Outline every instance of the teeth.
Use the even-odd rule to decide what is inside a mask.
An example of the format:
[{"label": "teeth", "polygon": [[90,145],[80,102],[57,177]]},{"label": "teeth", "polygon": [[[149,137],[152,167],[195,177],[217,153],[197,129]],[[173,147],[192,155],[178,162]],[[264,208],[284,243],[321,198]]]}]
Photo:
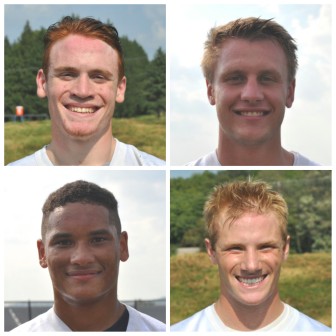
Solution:
[{"label": "teeth", "polygon": [[260,282],[264,279],[263,275],[262,277],[254,278],[247,278],[237,277],[237,279],[241,282],[245,284],[250,285],[256,284]]},{"label": "teeth", "polygon": [[265,113],[261,112],[252,111],[250,112],[240,112],[241,115],[246,116],[261,116]]},{"label": "teeth", "polygon": [[73,112],[82,113],[93,113],[96,111],[92,108],[86,108],[76,107],[72,107],[69,109]]}]

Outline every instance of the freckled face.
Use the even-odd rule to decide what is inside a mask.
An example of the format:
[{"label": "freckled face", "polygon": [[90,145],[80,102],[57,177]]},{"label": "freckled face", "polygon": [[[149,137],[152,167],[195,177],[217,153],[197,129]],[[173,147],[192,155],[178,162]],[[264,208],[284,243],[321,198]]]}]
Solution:
[{"label": "freckled face", "polygon": [[118,79],[118,53],[106,43],[100,40],[77,35],[70,35],[54,43],[51,49],[48,79],[44,75],[43,70],[39,70],[37,77],[37,92],[40,97],[48,97],[49,112],[52,120],[52,131],[54,136],[69,136],[77,138],[99,137],[106,133],[111,131],[111,122],[115,107],[115,102],[123,103],[126,86],[126,77]]},{"label": "freckled face", "polygon": [[206,241],[207,250],[212,262],[218,266],[221,286],[221,294],[229,300],[234,306],[245,305],[259,305],[268,304],[274,297],[278,295],[278,283],[282,264],[288,256],[289,248],[289,237],[285,243],[281,236],[278,219],[273,213],[264,214],[246,213],[231,224],[226,224],[220,228],[218,239],[216,243],[215,249],[212,249],[209,240]]},{"label": "freckled face", "polygon": [[286,107],[290,108],[294,100],[295,80],[289,82],[287,62],[284,52],[278,44],[269,40],[250,41],[242,39],[231,39],[223,43],[215,69],[213,83],[207,82],[209,102],[216,107],[221,136],[225,137],[236,143],[244,145],[255,145],[271,141],[275,138],[280,140],[280,128],[283,120]]},{"label": "freckled face", "polygon": [[49,269],[54,291],[55,301],[60,300],[75,304],[97,301],[107,297],[116,298],[119,262],[128,260],[127,232],[123,232],[118,236],[115,226],[110,224],[109,212],[105,207],[98,205],[75,203],[69,203],[64,206],[56,209],[50,214],[47,233],[44,242],[38,240],[38,248],[41,266]]}]

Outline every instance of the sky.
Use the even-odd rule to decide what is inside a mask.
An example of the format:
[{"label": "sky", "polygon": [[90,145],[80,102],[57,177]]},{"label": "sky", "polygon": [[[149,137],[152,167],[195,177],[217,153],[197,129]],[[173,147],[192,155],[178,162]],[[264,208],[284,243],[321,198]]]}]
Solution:
[{"label": "sky", "polygon": [[198,4],[180,3],[167,9],[168,14],[174,13],[173,25],[168,19],[168,34],[167,43],[169,47],[170,61],[170,145],[171,165],[182,165],[212,151],[217,147],[218,123],[215,108],[209,104],[206,93],[206,85],[201,71],[200,64],[203,52],[203,44],[210,29],[215,26],[223,24],[240,17],[256,16],[263,18],[272,18],[287,29],[296,40],[299,48],[298,54],[299,66],[296,84],[295,100],[292,109],[287,109],[282,128],[282,144],[285,149],[297,151],[312,160],[324,165],[331,165],[331,107],[332,97],[331,72],[331,5],[279,5],[275,4],[251,5]]},{"label": "sky", "polygon": [[130,257],[127,261],[120,264],[119,290],[119,300],[152,300],[166,297],[166,182],[165,171],[151,170],[142,171],[130,170],[121,171],[117,170],[105,170],[70,168],[26,167],[23,171],[20,167],[3,170],[3,186],[5,205],[2,210],[2,224],[4,235],[4,301],[17,300],[53,300],[53,295],[48,270],[39,266],[36,242],[40,237],[40,229],[42,214],[41,209],[48,195],[66,183],[81,179],[95,183],[111,191],[119,202],[119,213],[122,225],[122,229],[128,232]]},{"label": "sky", "polygon": [[29,4],[25,5],[16,5],[6,4],[4,10],[4,26],[5,34],[11,42],[15,41],[20,36],[27,21],[29,22],[32,29],[48,28],[48,26],[60,20],[63,16],[68,15],[75,14],[81,17],[91,16],[105,22],[109,19],[116,27],[121,36],[126,36],[131,40],[136,40],[145,50],[150,60],[152,59],[157,49],[161,48],[166,51],[166,14],[165,5],[102,5],[63,5],[50,5],[46,4],[36,5]]}]

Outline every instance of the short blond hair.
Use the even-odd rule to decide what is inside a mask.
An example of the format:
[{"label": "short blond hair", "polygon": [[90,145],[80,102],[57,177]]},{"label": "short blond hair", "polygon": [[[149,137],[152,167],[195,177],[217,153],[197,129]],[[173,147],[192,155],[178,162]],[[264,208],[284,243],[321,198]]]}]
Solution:
[{"label": "short blond hair", "polygon": [[294,79],[295,79],[298,66],[297,53],[297,46],[293,37],[279,24],[271,19],[263,19],[255,17],[249,17],[247,18],[240,18],[223,25],[212,28],[209,32],[207,39],[204,44],[204,52],[201,64],[204,76],[211,84],[213,82],[215,69],[220,52],[223,47],[224,42],[230,39],[235,39],[239,38],[251,41],[262,40],[269,40],[277,42],[283,50],[287,59],[288,75],[288,83]]},{"label": "short blond hair", "polygon": [[279,221],[279,227],[283,241],[286,242],[288,234],[287,232],[288,212],[287,204],[281,194],[273,190],[270,185],[264,182],[253,182],[242,181],[216,186],[206,201],[204,208],[204,215],[207,231],[207,235],[214,249],[218,238],[218,233],[220,225],[231,223],[241,217],[244,213],[251,212],[255,212],[259,214],[273,213]]}]

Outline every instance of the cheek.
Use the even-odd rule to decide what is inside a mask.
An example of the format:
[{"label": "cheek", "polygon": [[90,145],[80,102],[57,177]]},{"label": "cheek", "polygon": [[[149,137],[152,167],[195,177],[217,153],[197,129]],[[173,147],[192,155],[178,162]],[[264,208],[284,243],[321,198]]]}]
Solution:
[{"label": "cheek", "polygon": [[52,251],[52,252],[47,253],[47,260],[48,268],[54,270],[63,266],[70,260],[70,254],[65,252]]},{"label": "cheek", "polygon": [[226,258],[219,263],[219,267],[222,273],[224,273],[226,276],[233,272],[234,272],[238,269],[240,269],[240,266],[241,262],[239,258],[230,256]]}]

